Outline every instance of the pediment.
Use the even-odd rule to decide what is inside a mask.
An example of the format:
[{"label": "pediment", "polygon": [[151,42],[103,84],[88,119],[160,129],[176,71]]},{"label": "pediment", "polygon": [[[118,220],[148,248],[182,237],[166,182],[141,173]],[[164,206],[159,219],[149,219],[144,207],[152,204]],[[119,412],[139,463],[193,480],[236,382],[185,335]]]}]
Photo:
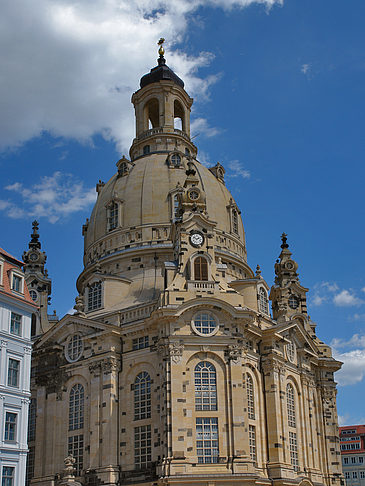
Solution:
[{"label": "pediment", "polygon": [[318,350],[312,340],[308,334],[298,321],[291,321],[285,324],[280,330],[277,330],[276,334],[285,338],[290,335],[293,340],[298,348],[303,348],[311,354],[318,355]]},{"label": "pediment", "polygon": [[45,333],[35,345],[35,349],[43,346],[48,342],[61,344],[66,340],[68,336],[77,332],[84,336],[93,336],[108,333],[118,333],[119,329],[115,326],[98,321],[75,315],[66,314],[62,319]]}]

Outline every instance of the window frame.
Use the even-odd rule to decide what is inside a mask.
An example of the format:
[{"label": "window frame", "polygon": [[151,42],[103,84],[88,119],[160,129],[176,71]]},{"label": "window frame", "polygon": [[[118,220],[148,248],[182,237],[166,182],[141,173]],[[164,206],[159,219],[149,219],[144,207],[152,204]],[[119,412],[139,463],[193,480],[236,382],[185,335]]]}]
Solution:
[{"label": "window frame", "polygon": [[[196,453],[198,460],[198,464],[217,464],[219,461],[219,428],[218,417],[196,417],[195,423],[196,439]],[[206,454],[205,451],[210,451],[210,454]],[[211,442],[208,447],[207,442]]]},{"label": "window frame", "polygon": [[[200,254],[199,254],[194,257],[192,264],[193,262],[193,280],[197,282],[208,282],[209,280],[209,263],[208,259],[204,256]],[[204,263],[203,267],[202,263]],[[198,264],[196,263],[199,262]]]},{"label": "window frame", "polygon": [[[87,287],[87,299],[86,304],[87,312],[92,312],[103,308],[103,282],[100,280],[90,283]],[[97,285],[101,286],[97,289],[98,293],[98,294],[95,298],[95,295],[90,295],[90,292],[95,292],[94,288],[95,289],[96,285]],[[90,301],[92,304],[92,306],[90,306]],[[95,303],[96,300],[96,305]]]},{"label": "window frame", "polygon": [[260,312],[267,315],[269,314],[269,302],[267,292],[265,288],[261,286],[258,291],[258,308],[259,312]]},{"label": "window frame", "polygon": [[[16,472],[16,467],[12,465],[1,464],[1,482],[2,486],[15,486]],[[3,471],[6,469],[12,470],[12,474],[10,477],[9,475],[5,476],[5,472]],[[10,478],[11,482],[8,482]]]},{"label": "window frame", "polygon": [[[4,425],[4,442],[16,444],[14,443],[17,443],[18,423],[18,415],[19,414],[14,411],[10,410],[5,410]],[[7,417],[10,416],[10,415],[14,417],[14,420],[9,420],[11,419]]]},{"label": "window frame", "polygon": [[[197,311],[193,316],[191,322],[191,326],[194,332],[200,336],[206,337],[210,337],[214,335],[218,332],[220,325],[219,326],[219,321],[215,315],[209,311]],[[209,316],[215,323],[215,325],[214,329],[209,332],[204,332],[205,326],[203,324],[204,321],[202,317],[200,325],[201,326],[203,327],[197,327],[197,323],[196,322],[198,318],[198,316],[204,316],[204,315]],[[210,327],[208,324],[208,329],[209,331]]]},{"label": "window frame", "polygon": [[[198,362],[194,369],[194,380],[195,402],[195,411],[218,411],[217,379],[217,373],[214,364],[205,360]],[[198,369],[199,365],[201,369]]]},{"label": "window frame", "polygon": [[[151,424],[147,424],[145,425],[141,425],[134,427],[134,465],[137,470],[142,470],[148,468],[152,461],[152,431]],[[139,458],[139,460],[136,459]]]},{"label": "window frame", "polygon": [[248,418],[251,420],[255,420],[255,390],[253,377],[248,373],[246,373],[246,384],[247,402],[247,406]]},{"label": "window frame", "polygon": [[286,390],[286,402],[287,418],[288,426],[294,428],[296,428],[297,418],[296,419],[295,398],[295,391],[294,387],[291,383],[287,383]]},{"label": "window frame", "polygon": [[151,404],[152,400],[152,393],[151,389],[152,381],[150,374],[146,371],[140,371],[135,378],[133,385],[133,403],[134,421],[141,420],[150,419],[152,414],[152,408]]},{"label": "window frame", "polygon": [[[24,275],[19,271],[13,268],[12,270],[11,268],[10,279],[11,290],[19,294],[24,294]],[[19,290],[16,288],[14,288],[14,278],[19,279],[19,286],[20,290]]]},{"label": "window frame", "polygon": [[[23,317],[22,315],[12,311],[11,310],[10,319],[9,333],[13,335],[21,337],[22,335],[22,329]],[[15,331],[11,329],[14,329],[14,324],[17,324],[18,326],[18,332],[13,332]],[[15,318],[14,320],[15,316],[20,319],[17,321]]]},{"label": "window frame", "polygon": [[68,431],[83,430],[85,423],[85,391],[84,386],[80,383],[75,383],[70,390],[68,405],[69,403],[68,414]]},{"label": "window frame", "polygon": [[[84,343],[82,337],[82,335],[78,332],[73,334],[67,339],[65,347],[65,356],[68,362],[72,363],[78,361],[82,356],[83,351],[84,347]],[[71,354],[71,352],[73,353],[77,348],[78,353],[77,355]],[[74,346],[74,342],[77,338],[77,346]]]},{"label": "window frame", "polygon": [[[7,386],[9,386],[15,388],[20,388],[20,380],[21,364],[21,360],[11,356],[9,356],[8,359],[7,366],[8,364],[7,371]],[[11,370],[16,372],[16,386],[12,383],[10,383],[11,379]],[[13,361],[18,363],[18,368],[14,369],[10,367],[10,361]]]}]

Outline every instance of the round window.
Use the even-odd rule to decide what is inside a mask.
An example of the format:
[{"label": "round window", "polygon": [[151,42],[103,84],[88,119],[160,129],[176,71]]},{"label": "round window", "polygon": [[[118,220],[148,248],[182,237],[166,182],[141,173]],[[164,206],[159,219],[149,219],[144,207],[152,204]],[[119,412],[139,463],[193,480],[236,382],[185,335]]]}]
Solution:
[{"label": "round window", "polygon": [[198,334],[204,336],[210,336],[215,334],[218,330],[218,323],[216,319],[212,314],[205,312],[200,312],[193,317],[192,324],[193,330]]},{"label": "round window", "polygon": [[83,349],[83,344],[81,336],[78,334],[74,334],[69,340],[65,351],[66,351],[65,355],[67,360],[71,362],[77,361],[81,356]]}]

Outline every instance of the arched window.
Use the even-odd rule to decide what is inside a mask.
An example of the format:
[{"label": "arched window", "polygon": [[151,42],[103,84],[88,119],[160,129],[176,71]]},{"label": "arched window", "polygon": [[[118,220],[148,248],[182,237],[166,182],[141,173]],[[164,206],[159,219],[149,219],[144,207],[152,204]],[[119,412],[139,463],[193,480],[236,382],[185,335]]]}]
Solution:
[{"label": "arched window", "polygon": [[146,372],[142,372],[137,375],[134,384],[134,420],[146,419],[151,417],[151,380],[150,375]]},{"label": "arched window", "polygon": [[102,304],[102,286],[101,282],[96,282],[92,284],[91,284],[88,289],[88,309],[89,311],[101,308]]},{"label": "arched window", "polygon": [[208,279],[208,263],[206,259],[202,257],[196,257],[194,261],[194,279],[198,281],[207,281]]},{"label": "arched window", "polygon": [[288,424],[291,427],[296,427],[295,405],[295,401],[294,390],[293,386],[291,384],[287,384],[286,391],[287,406]]},{"label": "arched window", "polygon": [[232,212],[232,228],[234,233],[238,234],[238,215],[236,209],[233,209]]},{"label": "arched window", "polygon": [[113,202],[108,206],[107,213],[107,221],[108,231],[110,231],[118,227],[118,203],[114,202]]},{"label": "arched window", "polygon": [[195,409],[198,411],[213,411],[217,410],[217,394],[216,371],[214,365],[206,361],[202,361],[196,365],[194,374],[195,386]]},{"label": "arched window", "polygon": [[246,382],[247,398],[247,402],[248,418],[254,420],[255,418],[255,414],[254,393],[254,389],[253,380],[251,376],[247,373],[246,376]]},{"label": "arched window", "polygon": [[181,156],[179,154],[175,153],[171,155],[171,162],[173,166],[178,167],[181,165]]},{"label": "arched window", "polygon": [[261,287],[259,291],[259,311],[263,313],[268,314],[268,301],[267,294],[265,289]]},{"label": "arched window", "polygon": [[72,387],[70,392],[69,405],[69,430],[76,430],[84,428],[84,388],[81,384],[77,384]]}]

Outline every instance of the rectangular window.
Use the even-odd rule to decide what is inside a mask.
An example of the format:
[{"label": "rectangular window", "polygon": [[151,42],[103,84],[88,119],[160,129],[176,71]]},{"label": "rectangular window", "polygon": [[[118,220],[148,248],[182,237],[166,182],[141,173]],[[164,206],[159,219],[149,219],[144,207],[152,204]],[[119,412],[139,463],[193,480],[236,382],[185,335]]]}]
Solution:
[{"label": "rectangular window", "polygon": [[348,464],[348,458],[344,458],[344,464]]},{"label": "rectangular window", "polygon": [[17,292],[21,293],[22,291],[22,277],[19,276],[15,274],[13,274],[12,279],[12,290],[14,290]]},{"label": "rectangular window", "polygon": [[146,426],[134,427],[134,444],[135,466],[138,469],[142,469],[147,467],[151,462],[152,448],[151,429],[151,425],[144,425]]},{"label": "rectangular window", "polygon": [[8,380],[7,382],[8,386],[19,387],[19,379],[20,361],[10,358],[9,357],[8,368]]},{"label": "rectangular window", "polygon": [[360,479],[365,479],[365,471],[360,471]]},{"label": "rectangular window", "polygon": [[27,456],[26,471],[26,477],[25,486],[29,486],[30,484],[30,480],[33,478],[34,474],[35,453],[35,447],[33,446],[29,447],[29,451]]},{"label": "rectangular window", "polygon": [[351,459],[351,463],[356,463],[356,457],[352,457]]},{"label": "rectangular window", "polygon": [[13,312],[11,313],[10,332],[10,333],[15,335],[20,336],[21,334],[21,326],[22,316]]},{"label": "rectangular window", "polygon": [[2,471],[2,486],[15,486],[15,480],[14,482],[15,472],[15,467],[3,466]]},{"label": "rectangular window", "polygon": [[10,412],[6,412],[5,423],[5,429],[4,440],[6,441],[10,441],[15,442],[16,440],[16,432],[17,418],[17,414],[15,413]]},{"label": "rectangular window", "polygon": [[256,435],[255,426],[249,425],[249,441],[250,453],[250,457],[252,461],[256,462]]},{"label": "rectangular window", "polygon": [[118,203],[112,203],[108,209],[108,230],[110,231],[118,227]]},{"label": "rectangular window", "polygon": [[218,429],[218,418],[196,418],[196,444],[198,460],[199,463],[217,463],[219,454]]},{"label": "rectangular window", "polygon": [[37,402],[36,398],[31,398],[28,415],[28,442],[33,441],[35,440],[36,420]]},{"label": "rectangular window", "polygon": [[68,438],[68,454],[72,454],[76,461],[74,465],[76,469],[76,476],[80,476],[82,472],[83,468],[83,458],[84,442],[83,435],[76,435]]},{"label": "rectangular window", "polygon": [[149,336],[145,336],[141,337],[133,339],[132,346],[133,346],[133,350],[136,350],[145,348],[149,347]]},{"label": "rectangular window", "polygon": [[353,479],[357,479],[358,476],[356,471],[355,471],[353,472],[352,473],[352,477]]},{"label": "rectangular window", "polygon": [[295,471],[299,470],[298,452],[297,441],[297,437],[296,433],[292,432],[289,432],[289,441],[290,455],[291,463],[293,466]]},{"label": "rectangular window", "polygon": [[345,472],[345,479],[350,479],[350,472]]},{"label": "rectangular window", "polygon": [[359,463],[363,463],[363,460],[364,458],[360,456],[359,459]]}]

